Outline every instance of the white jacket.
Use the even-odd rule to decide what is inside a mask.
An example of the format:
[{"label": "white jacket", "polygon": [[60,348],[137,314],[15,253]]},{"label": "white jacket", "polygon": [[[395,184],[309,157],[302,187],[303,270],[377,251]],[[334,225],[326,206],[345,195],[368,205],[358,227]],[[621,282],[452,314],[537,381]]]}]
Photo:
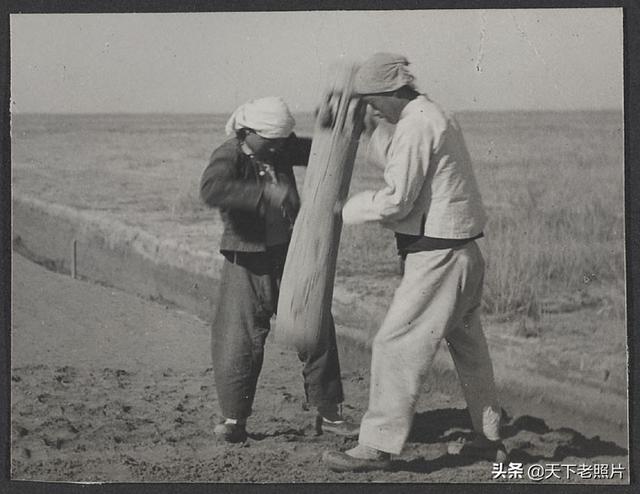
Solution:
[{"label": "white jacket", "polygon": [[445,113],[425,96],[421,95],[407,104],[403,110],[392,136],[384,133],[390,126],[382,126],[373,133],[369,147],[368,161],[378,162],[383,159],[385,187],[377,191],[365,191],[352,196],[346,203],[342,212],[344,224],[355,224],[370,221],[379,221],[386,227],[398,233],[450,239],[470,238],[482,232],[486,222],[486,216],[468,152],[459,126],[454,117]]}]

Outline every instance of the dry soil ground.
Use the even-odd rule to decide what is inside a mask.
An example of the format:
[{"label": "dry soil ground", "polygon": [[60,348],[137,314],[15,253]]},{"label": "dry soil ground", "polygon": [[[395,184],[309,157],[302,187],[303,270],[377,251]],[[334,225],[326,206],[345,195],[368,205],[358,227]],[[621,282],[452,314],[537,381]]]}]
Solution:
[{"label": "dry soil ground", "polygon": [[[269,341],[254,414],[249,424],[250,438],[243,446],[218,443],[211,431],[218,410],[209,359],[208,324],[190,315],[113,289],[59,275],[15,255],[13,262],[12,474],[11,478],[68,481],[331,482],[492,482],[492,463],[472,462],[446,454],[447,442],[470,434],[468,418],[460,399],[428,389],[423,394],[407,448],[393,463],[391,472],[340,474],[328,471],[319,460],[323,449],[350,447],[355,441],[314,433],[312,412],[304,410],[300,363],[292,352]],[[603,474],[603,468],[621,464],[625,469],[622,482],[628,481],[626,448],[613,441],[569,428],[552,428],[541,417],[521,415],[510,418],[504,430],[511,461],[525,463],[524,479],[498,480],[504,482],[526,482],[528,465],[542,464],[550,478],[542,482],[621,482],[618,475]],[[347,398],[345,414],[359,420],[367,403],[368,369],[351,367],[343,360],[343,376]],[[553,464],[574,465],[573,470],[584,472],[567,476],[564,469],[553,474]],[[581,470],[580,464],[593,465]]]}]

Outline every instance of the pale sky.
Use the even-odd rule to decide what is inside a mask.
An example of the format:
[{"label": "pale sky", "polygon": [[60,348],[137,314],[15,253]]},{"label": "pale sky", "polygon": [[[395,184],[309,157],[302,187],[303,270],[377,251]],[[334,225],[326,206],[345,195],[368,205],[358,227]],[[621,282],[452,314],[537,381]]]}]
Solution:
[{"label": "pale sky", "polygon": [[96,113],[107,112],[227,112],[249,99],[272,95],[283,96],[294,112],[315,108],[330,63],[336,59],[362,60],[379,50],[407,55],[419,88],[451,111],[533,109],[547,110],[623,108],[623,80],[622,9],[617,8],[595,9],[560,9],[260,12],[165,14],[11,14],[11,76],[12,112]]}]

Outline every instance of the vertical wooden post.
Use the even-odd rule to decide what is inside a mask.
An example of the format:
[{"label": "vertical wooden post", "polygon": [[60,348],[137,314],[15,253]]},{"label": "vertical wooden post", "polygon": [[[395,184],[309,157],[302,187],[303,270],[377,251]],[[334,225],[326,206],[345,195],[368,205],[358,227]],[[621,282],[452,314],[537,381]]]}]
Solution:
[{"label": "vertical wooden post", "polygon": [[276,322],[276,338],[299,351],[313,351],[322,341],[325,336],[322,331],[331,312],[336,263],[342,224],[341,216],[335,212],[336,204],[345,200],[348,192],[358,144],[364,121],[364,104],[354,95],[353,82],[357,68],[355,64],[344,64],[333,69],[315,124],[310,159],[306,173],[302,193],[302,206],[295,223],[282,279]]}]

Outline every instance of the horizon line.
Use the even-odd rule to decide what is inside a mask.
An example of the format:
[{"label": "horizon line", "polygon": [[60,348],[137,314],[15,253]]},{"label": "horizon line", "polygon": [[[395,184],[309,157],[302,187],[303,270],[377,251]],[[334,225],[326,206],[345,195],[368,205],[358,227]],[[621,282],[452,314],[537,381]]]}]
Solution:
[{"label": "horizon line", "polygon": [[[77,116],[104,115],[208,115],[231,114],[234,110],[228,111],[223,111],[91,111],[73,112],[51,111],[11,111],[10,115],[60,115]],[[484,112],[493,113],[520,112],[593,112],[624,112],[625,107],[608,107],[588,108],[567,108],[563,109],[555,108],[516,108],[508,109],[504,108],[496,109],[466,109],[452,110],[453,113],[480,113]],[[315,110],[309,110],[292,111],[293,114],[311,114]]]}]

